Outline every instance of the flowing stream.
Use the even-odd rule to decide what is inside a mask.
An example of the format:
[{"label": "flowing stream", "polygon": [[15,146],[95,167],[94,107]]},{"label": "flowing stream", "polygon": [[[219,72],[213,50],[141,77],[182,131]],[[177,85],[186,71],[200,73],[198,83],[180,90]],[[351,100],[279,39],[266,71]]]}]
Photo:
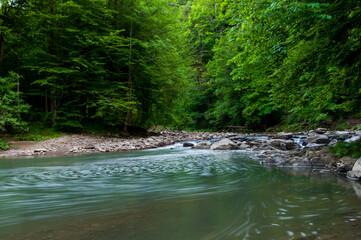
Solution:
[{"label": "flowing stream", "polygon": [[245,153],[234,151],[194,150],[177,146],[134,152],[62,157],[19,159],[0,159],[0,239],[8,240],[41,239],[69,240],[92,239],[159,240],[255,239],[361,239],[361,200],[357,196],[357,189],[361,189],[361,185],[331,174],[314,174],[311,169],[289,169],[265,168],[253,160]]}]

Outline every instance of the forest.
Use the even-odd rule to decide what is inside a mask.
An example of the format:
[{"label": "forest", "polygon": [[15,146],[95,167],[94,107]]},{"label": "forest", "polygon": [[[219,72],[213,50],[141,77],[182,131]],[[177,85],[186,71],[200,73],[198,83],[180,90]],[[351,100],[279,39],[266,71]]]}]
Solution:
[{"label": "forest", "polygon": [[130,128],[147,128],[158,125],[181,129],[220,129],[230,126],[244,127],[248,129],[263,130],[275,126],[290,126],[308,128],[326,125],[349,118],[360,119],[361,112],[361,0],[314,0],[310,1],[278,0],[44,0],[0,0],[0,132],[10,134],[27,131],[34,125],[40,125],[66,132],[79,132],[89,128],[100,128],[127,133]]}]

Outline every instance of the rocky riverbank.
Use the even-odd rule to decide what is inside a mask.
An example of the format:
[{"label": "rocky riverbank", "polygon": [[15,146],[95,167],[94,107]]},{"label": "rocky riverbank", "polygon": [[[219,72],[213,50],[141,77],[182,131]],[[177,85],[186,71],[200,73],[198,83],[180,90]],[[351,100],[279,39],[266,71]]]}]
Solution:
[{"label": "rocky riverbank", "polygon": [[197,149],[226,150],[237,150],[249,152],[253,157],[263,165],[279,167],[310,167],[315,169],[315,171],[326,172],[349,173],[349,178],[359,179],[361,176],[361,160],[356,164],[357,159],[349,157],[344,157],[339,159],[332,153],[328,151],[328,147],[335,144],[339,141],[346,141],[350,142],[361,141],[361,131],[329,131],[326,129],[318,129],[310,132],[253,134],[225,133],[197,132],[173,131],[163,130],[146,137],[136,137],[130,138],[77,134],[64,136],[41,142],[30,143],[16,142],[11,143],[14,145],[19,144],[19,148],[14,148],[7,151],[0,152],[0,157],[22,157],[31,156],[85,154],[107,152],[119,152],[155,148],[173,144],[179,142],[183,142],[185,147],[191,147]]},{"label": "rocky riverbank", "polygon": [[107,152],[119,152],[155,148],[173,144],[177,142],[218,139],[227,138],[236,135],[233,133],[222,133],[200,132],[195,132],[175,131],[163,130],[146,137],[134,137],[128,138],[113,136],[101,136],[85,134],[76,134],[59,137],[40,142],[9,142],[13,146],[10,150],[0,152],[0,157],[4,158],[11,157],[15,157],[61,155],[84,154]]},{"label": "rocky riverbank", "polygon": [[328,150],[329,146],[335,145],[339,141],[343,141],[352,142],[361,141],[361,131],[330,131],[321,128],[314,131],[293,133],[259,134],[250,134],[233,136],[213,144],[207,141],[196,144],[194,148],[217,150],[223,150],[230,149],[247,151],[251,153],[254,159],[258,160],[263,165],[281,167],[310,167],[319,172],[335,172],[341,174],[348,174],[349,178],[358,179],[361,177],[361,161],[351,157],[344,157],[340,159]]}]

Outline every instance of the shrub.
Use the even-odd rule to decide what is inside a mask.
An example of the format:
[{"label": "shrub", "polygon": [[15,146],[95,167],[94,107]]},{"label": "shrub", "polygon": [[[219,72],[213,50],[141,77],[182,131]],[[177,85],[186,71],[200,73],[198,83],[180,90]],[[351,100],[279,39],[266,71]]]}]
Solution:
[{"label": "shrub", "polygon": [[355,158],[360,158],[361,156],[361,141],[357,142],[350,143],[344,142],[340,142],[335,145],[330,147],[330,151],[336,154],[336,156],[340,158],[344,156],[351,156]]}]

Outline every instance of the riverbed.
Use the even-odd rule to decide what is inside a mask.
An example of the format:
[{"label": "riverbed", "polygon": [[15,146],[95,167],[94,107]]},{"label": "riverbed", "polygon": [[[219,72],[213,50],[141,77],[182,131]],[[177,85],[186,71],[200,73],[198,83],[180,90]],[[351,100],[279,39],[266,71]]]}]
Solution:
[{"label": "riverbed", "polygon": [[77,239],[100,239],[104,240],[123,239],[131,240],[156,239],[188,240],[209,239],[360,239],[361,200],[355,191],[360,186],[343,177],[332,174],[316,174],[310,169],[266,168],[260,165],[245,152],[237,151],[216,151],[185,148],[179,144],[148,150],[118,153],[108,153],[76,156],[50,157],[23,159],[1,159],[0,164],[0,239]]}]

